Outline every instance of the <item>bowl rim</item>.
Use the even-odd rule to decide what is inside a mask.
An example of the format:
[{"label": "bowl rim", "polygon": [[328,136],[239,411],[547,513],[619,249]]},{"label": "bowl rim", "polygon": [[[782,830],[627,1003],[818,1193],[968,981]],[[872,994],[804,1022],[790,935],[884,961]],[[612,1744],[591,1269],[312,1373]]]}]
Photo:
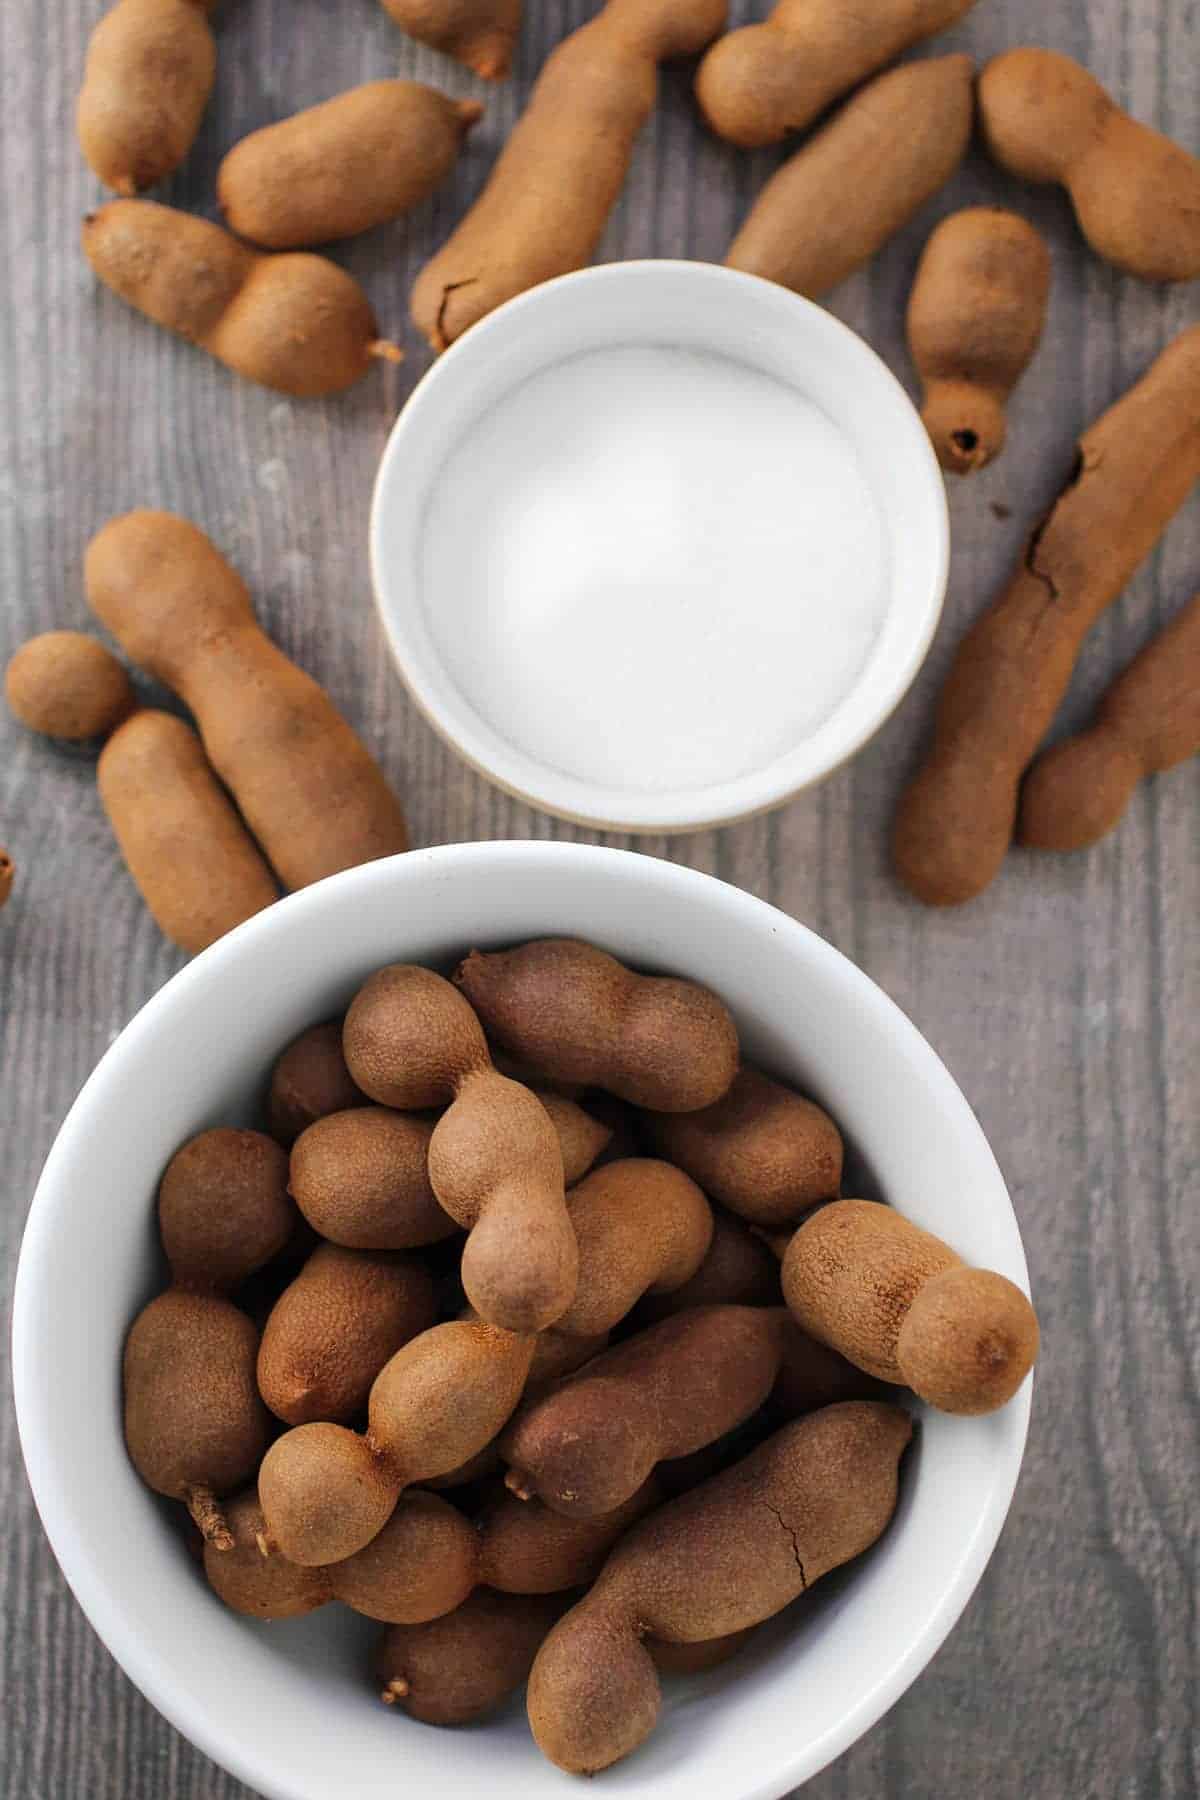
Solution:
[{"label": "bowl rim", "polygon": [[[748,916],[803,940],[807,954],[834,967],[856,995],[889,1020],[958,1123],[975,1139],[982,1159],[992,1166],[1013,1225],[1021,1285],[1029,1291],[1024,1248],[1006,1184],[979,1121],[946,1066],[913,1022],[876,982],[833,945],[780,909],[712,875],[630,850],[550,840],[495,840],[443,846],[406,853],[342,872],[286,897],[248,920],[179,969],[133,1016],[90,1073],[56,1134],[34,1192],[18,1256],[11,1325],[12,1379],[19,1440],[38,1516],[61,1571],[89,1623],[125,1674],[171,1725],[221,1767],[273,1800],[296,1800],[296,1789],[281,1786],[269,1763],[257,1760],[240,1739],[226,1740],[219,1720],[196,1710],[170,1663],[129,1630],[113,1587],[71,1518],[74,1508],[56,1484],[33,1373],[40,1346],[34,1323],[41,1268],[71,1184],[63,1178],[85,1156],[88,1137],[104,1118],[128,1058],[171,1008],[184,1003],[230,957],[269,937],[288,921],[343,906],[396,868],[420,860],[445,873],[471,873],[472,864],[535,857],[546,863],[637,863],[639,874],[665,890],[717,888]],[[998,1450],[988,1504],[977,1520],[968,1548],[924,1628],[894,1657],[886,1676],[864,1692],[825,1736],[784,1757],[772,1770],[737,1790],[738,1800],[772,1800],[815,1775],[872,1728],[932,1660],[970,1600],[1002,1531],[1021,1468],[1029,1425],[1033,1383],[1028,1379],[1006,1409],[1013,1424],[1006,1449]]]},{"label": "bowl rim", "polygon": [[[943,611],[950,571],[950,523],[945,483],[928,435],[902,384],[867,339],[817,303],[765,278],[702,260],[645,258],[592,266],[555,277],[500,304],[451,344],[423,374],[391,427],[374,480],[368,532],[369,559],[374,602],[394,666],[414,704],[433,730],[467,765],[509,796],[583,828],[636,834],[670,834],[709,829],[759,816],[823,781],[853,757],[882,728],[908,692],[927,655]],[[448,715],[403,623],[405,583],[385,553],[383,517],[390,492],[405,479],[403,458],[465,356],[495,355],[516,331],[537,329],[536,314],[568,287],[600,287],[665,277],[697,282],[715,281],[729,289],[731,299],[791,309],[808,335],[848,349],[882,396],[899,405],[910,438],[905,448],[921,463],[930,488],[935,536],[929,547],[930,580],[920,608],[914,604],[901,652],[893,657],[879,703],[874,708],[854,710],[855,684],[837,711],[848,720],[830,754],[799,777],[789,772],[796,748],[741,777],[691,788],[647,793],[630,818],[623,809],[640,797],[560,772],[497,737],[508,759],[502,766],[490,752],[488,729],[475,729],[476,709],[464,696],[457,726]],[[570,804],[554,792],[559,784],[597,797],[593,807]]]}]

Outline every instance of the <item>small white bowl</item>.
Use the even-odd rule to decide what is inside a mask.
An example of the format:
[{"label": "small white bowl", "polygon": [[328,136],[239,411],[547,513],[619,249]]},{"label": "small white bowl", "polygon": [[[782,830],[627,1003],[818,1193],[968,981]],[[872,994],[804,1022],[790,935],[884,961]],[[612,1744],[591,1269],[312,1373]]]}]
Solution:
[{"label": "small white bowl", "polygon": [[[64,1123],[38,1186],[20,1254],[13,1319],[14,1385],[21,1440],[36,1503],[62,1569],[96,1631],[147,1698],[208,1754],[270,1800],[393,1800],[400,1793],[458,1800],[555,1800],[584,1791],[538,1756],[519,1706],[481,1727],[442,1733],[381,1706],[368,1681],[368,1651],[378,1629],[333,1606],[304,1619],[266,1626],[226,1612],[207,1589],[168,1510],[141,1485],[123,1451],[119,1375],[123,1336],[161,1279],[153,1201],[163,1167],[182,1140],[206,1126],[252,1119],[270,1061],[303,1026],[336,1013],[370,970],[397,958],[446,965],[471,945],[490,947],[555,932],[591,938],[640,966],[682,973],[711,984],[733,1006],[747,1055],[811,1092],[834,1114],[877,1191],[967,1257],[1027,1284],[1020,1237],[1002,1178],[974,1115],[937,1056],[889,999],[837,951],[773,908],[707,876],[627,852],[525,841],[448,847],[367,865],[284,899],[199,956],[148,1003],[103,1058]],[[925,1667],[962,1611],[994,1548],[1017,1480],[1031,1403],[1028,1383],[1006,1409],[983,1420],[925,1414],[903,1470],[900,1511],[880,1545],[846,1574],[826,1579],[723,1669],[671,1687],[661,1724],[646,1745],[589,1790],[633,1800],[772,1800],[815,1773],[869,1728]]]},{"label": "small white bowl", "polygon": [[[393,428],[376,480],[369,536],[376,600],[399,672],[428,720],[469,763],[509,792],[561,817],[604,830],[673,832],[715,825],[770,808],[827,775],[862,746],[894,711],[924,659],[940,614],[948,571],[948,526],[944,482],[920,420],[900,385],[870,347],[824,309],[760,278],[699,262],[648,261],[600,266],[548,282],[510,301],[472,328],[425,374]],[[852,687],[823,723],[760,766],[700,785],[663,788],[605,784],[557,766],[533,731],[521,747],[466,694],[464,681],[437,642],[438,593],[425,591],[423,544],[429,505],[447,461],[485,414],[504,407],[527,379],[582,353],[634,345],[708,353],[764,373],[815,403],[851,445],[881,525],[885,606],[882,626]],[[627,729],[630,697],[617,682],[602,722],[614,735]],[[779,568],[779,585],[795,579],[795,569]],[[473,520],[465,507],[460,530],[471,533]],[[613,533],[618,542],[627,522],[614,517]],[[520,433],[513,429],[513,456],[521,454]],[[647,716],[639,731],[647,737],[656,721]],[[720,662],[708,677],[720,684]],[[579,733],[598,730],[580,720]],[[573,714],[558,729],[573,730]]]}]

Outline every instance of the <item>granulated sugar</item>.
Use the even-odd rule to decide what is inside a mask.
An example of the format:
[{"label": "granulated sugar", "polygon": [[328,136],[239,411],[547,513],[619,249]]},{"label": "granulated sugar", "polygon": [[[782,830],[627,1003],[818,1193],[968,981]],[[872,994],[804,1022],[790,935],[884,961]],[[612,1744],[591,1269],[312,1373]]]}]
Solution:
[{"label": "granulated sugar", "polygon": [[477,421],[451,453],[433,486],[420,549],[422,595],[431,632],[448,672],[479,714],[515,747],[574,776],[636,792],[698,787],[748,774],[789,750],[827,720],[855,684],[883,621],[886,549],[880,516],[851,444],[817,407],[782,382],[718,356],[646,345],[574,356],[532,378]]}]

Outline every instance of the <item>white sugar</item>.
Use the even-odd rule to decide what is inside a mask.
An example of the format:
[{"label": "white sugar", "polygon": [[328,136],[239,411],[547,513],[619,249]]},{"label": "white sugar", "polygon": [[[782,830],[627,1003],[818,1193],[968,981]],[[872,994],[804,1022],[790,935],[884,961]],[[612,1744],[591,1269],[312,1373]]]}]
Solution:
[{"label": "white sugar", "polygon": [[885,545],[880,516],[851,444],[813,403],[765,374],[716,356],[646,345],[574,356],[531,379],[486,413],[455,447],[433,485],[421,547],[422,602],[445,668],[480,715],[515,747],[576,777],[637,792],[698,787],[744,775],[772,761],[814,732],[852,690],[879,632],[885,603]]}]

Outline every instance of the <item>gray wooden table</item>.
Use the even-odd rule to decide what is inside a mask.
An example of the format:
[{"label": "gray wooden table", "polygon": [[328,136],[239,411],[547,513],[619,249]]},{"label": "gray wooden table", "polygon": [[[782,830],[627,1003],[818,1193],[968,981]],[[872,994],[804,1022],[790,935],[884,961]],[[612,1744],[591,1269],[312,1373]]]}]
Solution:
[{"label": "gray wooden table", "polygon": [[[922,1027],[967,1092],[1007,1173],[1026,1239],[1044,1326],[1043,1360],[1026,1468],[1003,1541],[974,1602],[932,1667],[877,1729],[806,1790],[817,1800],[981,1795],[988,1800],[1185,1800],[1200,1789],[1196,1646],[1200,1157],[1200,769],[1188,766],[1142,791],[1120,833],[1092,854],[1050,860],[1015,854],[986,897],[949,916],[925,912],[896,887],[886,864],[886,825],[954,641],[1009,568],[1027,525],[1070,464],[1072,435],[1135,377],[1174,331],[1197,316],[1197,290],[1157,290],[1117,276],[1086,254],[1059,193],[1021,191],[975,156],[948,190],[832,303],[910,381],[899,321],[918,251],[935,218],[963,203],[996,198],[1024,208],[1051,236],[1056,280],[1044,344],[1013,409],[1011,447],[996,467],[953,492],[954,569],[947,614],[923,677],[897,716],[850,768],[772,816],[722,832],[637,845],[715,873],[777,903],[854,957]],[[98,193],[76,150],[70,117],[97,0],[11,0],[0,9],[0,173],[5,239],[0,269],[0,656],[38,629],[87,623],[79,570],[85,540],[109,515],[139,503],[172,507],[200,521],[251,580],[267,629],[330,688],[405,794],[417,844],[502,836],[580,835],[510,801],[465,769],[418,718],[390,668],[370,602],[364,540],[370,481],[392,419],[428,359],[409,329],[410,361],[331,403],[291,402],[244,384],[137,319],[93,282],[77,249],[78,222]],[[115,1034],[182,960],[161,941],[126,877],[97,802],[91,761],[27,736],[1,719],[0,835],[20,865],[19,888],[0,922],[0,1143],[6,1192],[0,1234],[9,1279],[37,1171],[71,1099]],[[0,1794],[7,1800],[230,1800],[248,1795],[159,1719],[123,1676],[80,1615],[47,1547],[29,1498],[9,1403],[0,1408]],[[232,0],[221,17],[219,85],[196,152],[162,198],[209,212],[219,155],[247,129],[396,68],[467,94],[470,78],[403,39],[372,0]],[[1137,115],[1200,147],[1200,7],[1188,0],[983,0],[949,42],[985,57],[1022,40],[1058,46],[1082,58]],[[719,258],[769,158],[741,158],[702,134],[683,74],[670,76],[601,254]],[[344,248],[390,333],[403,332],[414,273],[478,187],[548,46],[592,10],[585,0],[530,0],[515,82],[495,91],[456,178],[413,218]],[[1088,642],[1063,716],[1077,722],[1113,670],[1200,584],[1200,505],[1195,500]]]}]

